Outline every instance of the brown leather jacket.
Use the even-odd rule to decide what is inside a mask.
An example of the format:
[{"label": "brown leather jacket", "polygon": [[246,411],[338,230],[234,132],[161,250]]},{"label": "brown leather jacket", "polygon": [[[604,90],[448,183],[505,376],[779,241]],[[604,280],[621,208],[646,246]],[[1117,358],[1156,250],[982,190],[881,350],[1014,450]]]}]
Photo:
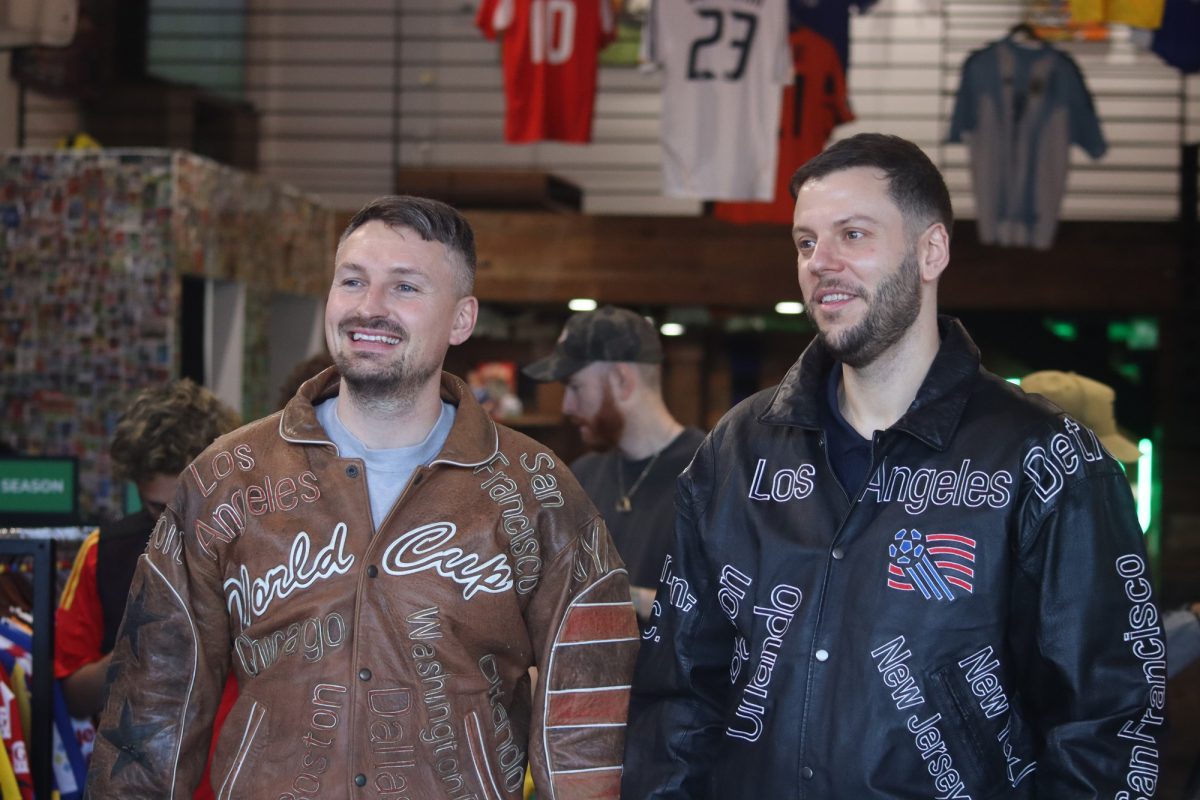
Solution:
[{"label": "brown leather jacket", "polygon": [[[305,384],[284,410],[221,438],[185,470],[175,502],[160,519],[135,576],[111,671],[111,690],[91,764],[88,789],[91,798],[188,798],[203,770],[223,680],[232,665],[241,695],[222,728],[210,776],[218,797],[293,800],[303,798],[474,799],[520,797],[526,758],[544,800],[618,797],[629,681],[639,639],[625,572],[601,519],[558,456],[532,440],[491,421],[458,378],[443,375],[441,396],[459,408],[444,449],[430,465],[419,468],[378,532],[373,534],[362,462],[340,457],[316,419],[312,402],[336,394],[338,377],[331,369]],[[532,695],[527,671],[532,665],[541,671]]]}]

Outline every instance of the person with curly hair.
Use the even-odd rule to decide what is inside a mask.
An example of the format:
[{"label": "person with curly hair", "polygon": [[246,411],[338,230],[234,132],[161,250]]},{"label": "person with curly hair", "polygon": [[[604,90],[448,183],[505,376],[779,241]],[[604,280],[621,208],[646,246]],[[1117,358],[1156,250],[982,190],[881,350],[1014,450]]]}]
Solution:
[{"label": "person with curly hair", "polygon": [[[137,512],[93,530],[80,547],[56,612],[54,676],[60,680],[69,712],[80,719],[99,715],[105,701],[110,661],[137,561],[145,548],[157,521],[175,493],[179,473],[215,439],[240,425],[239,415],[207,389],[187,379],[139,390],[119,418],[109,450],[116,479],[133,482],[143,507]],[[231,681],[226,691],[228,705],[236,696],[236,683]],[[205,795],[201,789],[196,797],[212,797],[211,790]]]}]

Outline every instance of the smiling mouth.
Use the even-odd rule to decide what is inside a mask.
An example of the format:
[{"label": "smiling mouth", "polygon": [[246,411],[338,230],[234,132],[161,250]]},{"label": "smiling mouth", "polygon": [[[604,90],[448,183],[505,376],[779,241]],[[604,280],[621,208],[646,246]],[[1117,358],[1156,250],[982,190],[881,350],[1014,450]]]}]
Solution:
[{"label": "smiling mouth", "polygon": [[353,332],[350,337],[352,341],[359,341],[379,343],[391,345],[397,345],[401,343],[401,339],[384,334],[372,334],[360,332]]}]

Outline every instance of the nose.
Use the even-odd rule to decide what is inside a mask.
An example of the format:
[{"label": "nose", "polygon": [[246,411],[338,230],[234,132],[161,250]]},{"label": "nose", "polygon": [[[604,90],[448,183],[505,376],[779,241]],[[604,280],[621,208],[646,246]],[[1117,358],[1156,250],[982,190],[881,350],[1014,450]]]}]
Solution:
[{"label": "nose", "polygon": [[387,312],[386,304],[384,300],[385,287],[375,286],[371,286],[361,295],[359,304],[357,309],[360,315],[368,318],[382,316],[386,316]]},{"label": "nose", "polygon": [[568,390],[564,392],[562,403],[562,413],[566,416],[575,416],[576,406],[572,392]]},{"label": "nose", "polygon": [[802,257],[802,263],[805,269],[814,274],[819,275],[837,269],[839,263],[832,243],[827,241],[816,243],[806,257]]}]

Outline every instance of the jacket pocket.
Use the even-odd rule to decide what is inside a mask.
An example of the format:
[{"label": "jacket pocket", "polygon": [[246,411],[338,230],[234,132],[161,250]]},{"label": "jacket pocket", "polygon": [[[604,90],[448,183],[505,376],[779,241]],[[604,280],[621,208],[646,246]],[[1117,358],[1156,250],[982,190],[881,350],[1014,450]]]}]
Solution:
[{"label": "jacket pocket", "polygon": [[469,746],[472,764],[479,782],[482,800],[503,800],[506,796],[500,789],[496,781],[487,756],[487,747],[477,713],[473,711],[468,713],[464,720],[467,740]]},{"label": "jacket pocket", "polygon": [[224,779],[219,786],[214,786],[216,793],[216,800],[231,800],[234,796],[234,791],[239,778],[246,774],[251,768],[247,763],[250,759],[250,755],[259,736],[266,714],[265,708],[255,701],[251,705],[248,716],[241,735],[240,744],[230,763],[229,769]]},{"label": "jacket pocket", "polygon": [[[972,791],[972,796],[981,800],[1008,795],[1015,788],[1009,774],[1014,767],[1012,733],[1023,739],[1024,727],[999,685],[997,697],[986,698],[986,709],[970,690],[955,664],[951,664],[932,672],[932,692],[938,707],[946,717],[948,731],[960,745],[958,751],[966,760],[962,773]],[[1025,790],[1032,786],[1031,782],[1019,788]]]}]

